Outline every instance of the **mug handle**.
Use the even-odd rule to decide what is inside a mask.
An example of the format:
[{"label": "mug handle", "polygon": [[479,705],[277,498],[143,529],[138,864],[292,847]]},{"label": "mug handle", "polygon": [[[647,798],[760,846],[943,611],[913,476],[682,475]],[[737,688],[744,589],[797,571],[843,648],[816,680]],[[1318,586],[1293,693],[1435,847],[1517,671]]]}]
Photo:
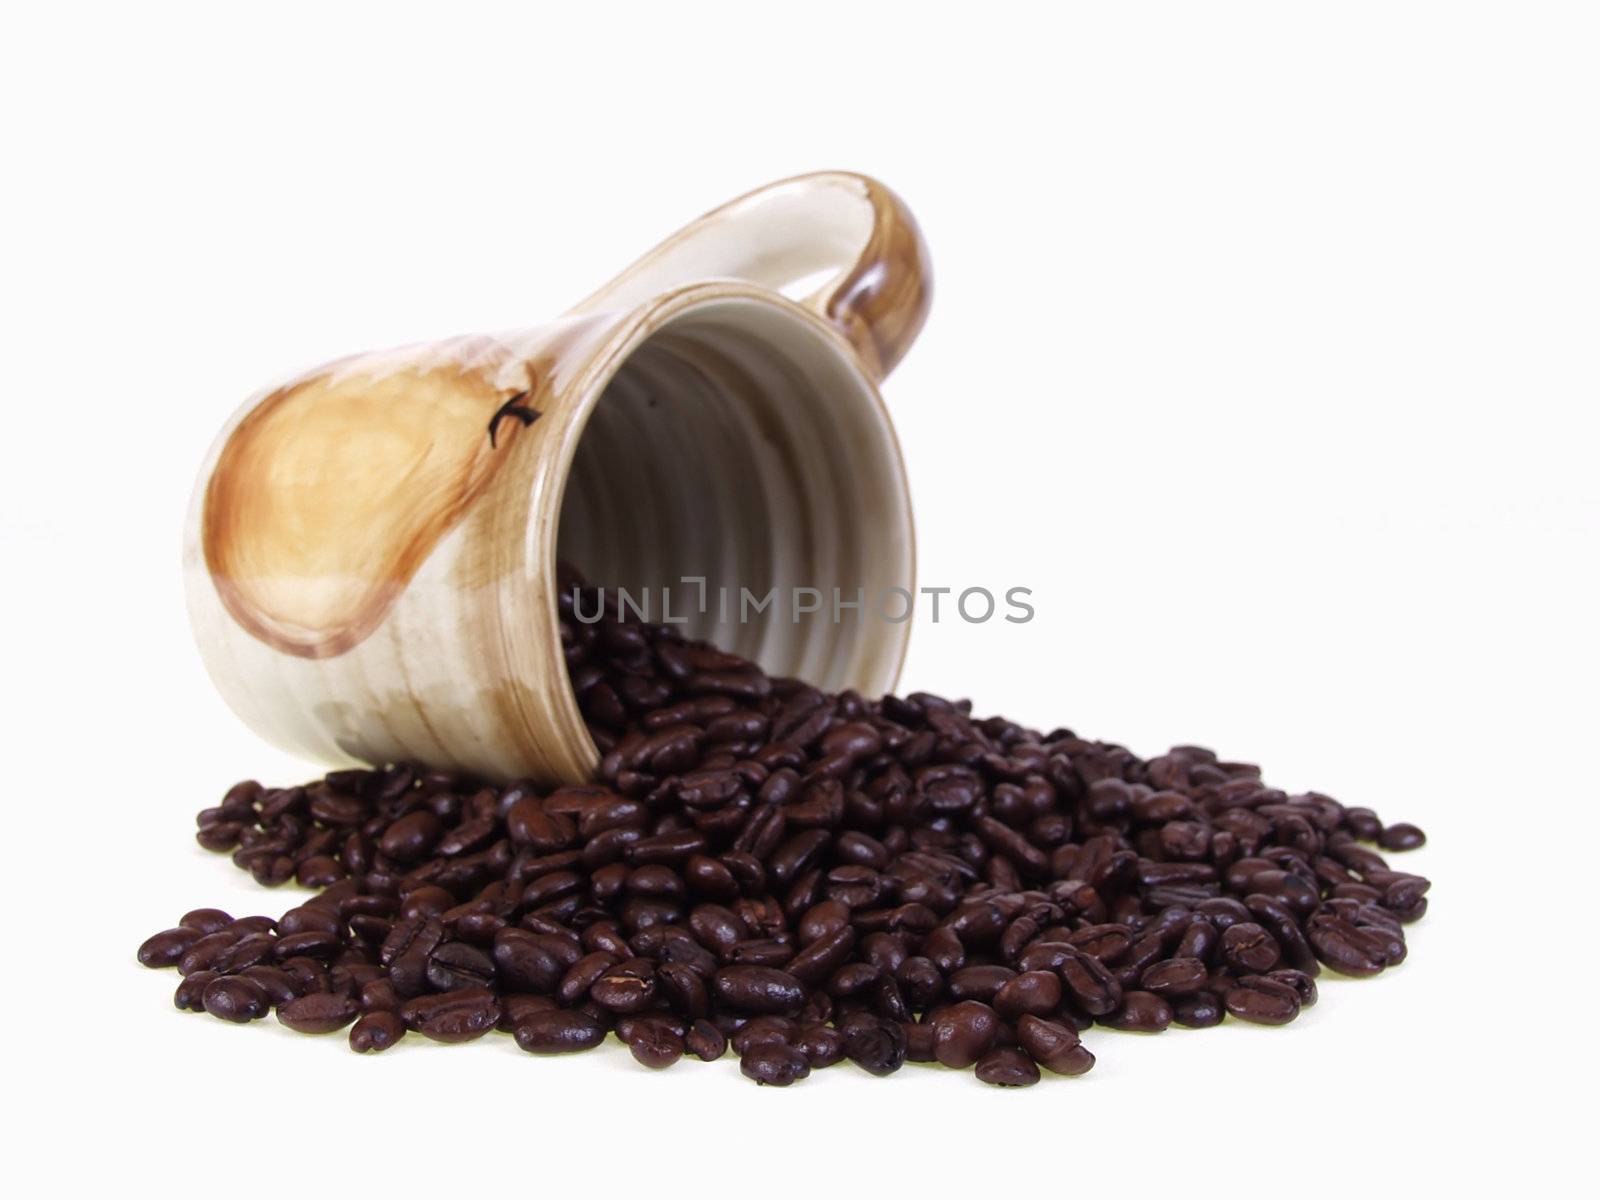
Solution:
[{"label": "mug handle", "polygon": [[766,185],[712,210],[672,235],[571,311],[585,313],[638,305],[678,286],[720,278],[738,279],[779,293],[828,321],[846,338],[873,379],[881,381],[904,356],[925,322],[931,299],[932,279],[928,252],[916,222],[902,200],[886,186],[869,177],[851,172],[818,172]]}]

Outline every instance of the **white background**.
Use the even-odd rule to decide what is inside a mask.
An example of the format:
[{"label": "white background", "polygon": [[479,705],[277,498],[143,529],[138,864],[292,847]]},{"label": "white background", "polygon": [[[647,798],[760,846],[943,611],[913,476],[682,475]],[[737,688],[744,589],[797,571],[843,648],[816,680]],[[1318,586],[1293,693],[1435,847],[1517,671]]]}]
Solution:
[{"label": "white background", "polygon": [[[1038,1193],[1220,1195],[1486,1184],[1535,1195],[1573,1164],[1592,1072],[1596,620],[1600,47],[1592,6],[1395,3],[889,7],[806,5],[383,6],[59,5],[6,16],[1,40],[4,413],[0,436],[6,575],[3,1072],[13,1109],[0,1170],[46,1195],[75,1182],[275,1194],[284,1186],[460,1195],[678,1191],[813,1194],[835,1179],[909,1195],[1015,1187]],[[542,1062],[500,1039],[466,1048],[405,1047],[371,1061],[266,1023],[241,1030],[170,1008],[174,976],[134,965],[138,941],[199,903],[277,914],[290,904],[193,846],[191,816],[240,776],[295,782],[310,773],[241,727],[213,693],[188,636],[177,563],[181,522],[194,470],[221,421],[261,382],[343,352],[552,317],[684,219],[765,180],[835,165],[874,173],[902,193],[921,219],[938,269],[933,316],[887,391],[911,468],[925,584],[1033,586],[1039,615],[1031,626],[920,625],[903,683],[974,696],[981,708],[1154,751],[1187,740],[1265,763],[1269,780],[1425,824],[1432,840],[1403,864],[1436,880],[1409,962],[1375,982],[1325,982],[1322,1003],[1288,1029],[1091,1035],[1092,1075],[1008,1094],[929,1068],[879,1081],[842,1067],[785,1092],[753,1089],[730,1060],[651,1076],[619,1050]]]}]

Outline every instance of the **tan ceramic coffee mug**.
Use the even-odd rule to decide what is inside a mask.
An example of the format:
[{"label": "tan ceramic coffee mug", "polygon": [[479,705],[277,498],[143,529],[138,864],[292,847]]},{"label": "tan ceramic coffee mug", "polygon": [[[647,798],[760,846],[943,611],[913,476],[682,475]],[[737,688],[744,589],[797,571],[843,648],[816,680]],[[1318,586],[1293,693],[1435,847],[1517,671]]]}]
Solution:
[{"label": "tan ceramic coffee mug", "polygon": [[[910,624],[826,603],[797,617],[787,595],[802,588],[848,597],[914,587],[913,528],[903,464],[877,386],[919,333],[931,298],[927,253],[911,214],[887,187],[857,174],[821,172],[767,186],[700,217],[557,321],[512,333],[474,336],[340,359],[251,398],[221,432],[201,471],[186,525],[185,562],[189,611],[206,667],[229,704],[258,733],[283,748],[328,765],[413,759],[502,779],[583,780],[598,760],[567,679],[557,611],[557,560],[601,585],[662,599],[686,632],[827,688],[879,694],[895,684]],[[742,591],[780,598],[760,613],[738,609]]]}]

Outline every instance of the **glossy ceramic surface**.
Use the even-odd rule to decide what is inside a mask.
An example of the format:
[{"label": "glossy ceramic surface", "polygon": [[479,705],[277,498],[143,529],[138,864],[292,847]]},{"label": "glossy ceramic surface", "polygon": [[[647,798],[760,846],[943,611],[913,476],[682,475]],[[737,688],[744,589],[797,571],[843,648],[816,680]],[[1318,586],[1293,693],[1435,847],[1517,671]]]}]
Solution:
[{"label": "glossy ceramic surface", "polygon": [[669,591],[690,632],[826,686],[881,692],[894,684],[910,625],[826,612],[740,623],[694,607],[684,590],[838,588],[846,595],[914,585],[913,537],[903,467],[876,385],[906,351],[926,316],[930,286],[926,252],[914,222],[895,194],[864,176],[826,172],[768,186],[709,213],[668,239],[561,319],[508,334],[478,335],[344,358],[251,398],[221,433],[201,472],[188,521],[185,552],[190,614],[208,670],[234,710],[267,739],[323,763],[417,758],[500,778],[583,779],[597,760],[565,675],[555,604],[558,559],[606,586]]}]

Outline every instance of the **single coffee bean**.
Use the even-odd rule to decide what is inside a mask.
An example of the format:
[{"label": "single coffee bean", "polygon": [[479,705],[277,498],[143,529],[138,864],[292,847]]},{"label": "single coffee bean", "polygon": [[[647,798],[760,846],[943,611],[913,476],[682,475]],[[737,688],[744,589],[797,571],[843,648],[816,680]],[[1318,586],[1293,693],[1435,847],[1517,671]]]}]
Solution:
[{"label": "single coffee bean", "polygon": [[797,1031],[792,1043],[793,1047],[803,1055],[812,1069],[820,1069],[836,1064],[845,1057],[845,1036],[840,1030],[821,1024],[811,1024]]},{"label": "single coffee bean", "polygon": [[1173,1000],[1174,1022],[1187,1028],[1207,1028],[1221,1023],[1226,1013],[1221,998],[1212,991],[1200,991]]},{"label": "single coffee bean", "polygon": [[[239,972],[251,966],[270,961],[280,953],[280,948],[285,939],[276,939],[267,933],[245,935],[212,959],[212,967],[221,973],[228,974]],[[282,957],[293,957],[292,953],[283,953]]]},{"label": "single coffee bean", "polygon": [[1068,944],[1105,963],[1116,963],[1126,956],[1133,944],[1133,935],[1126,926],[1115,924],[1096,924],[1077,930],[1064,939]]},{"label": "single coffee bean", "polygon": [[180,974],[187,976],[200,971],[212,971],[220,957],[240,939],[227,929],[199,937],[182,951],[178,958],[177,967]]},{"label": "single coffee bean", "polygon": [[935,1014],[931,1023],[934,1031],[934,1052],[937,1060],[945,1066],[958,1069],[971,1067],[995,1045],[1001,1026],[999,1014],[987,1004],[968,1000],[952,1005]]},{"label": "single coffee bean", "polygon": [[589,997],[603,1008],[615,1013],[639,1013],[651,1006],[655,993],[655,980],[653,976],[642,977],[618,971],[612,969],[596,980],[589,990]]},{"label": "single coffee bean", "polygon": [[993,1001],[1002,987],[1013,980],[1017,973],[1006,967],[989,965],[985,966],[968,966],[951,974],[946,984],[952,997],[957,1000],[977,1000],[988,1003]]},{"label": "single coffee bean", "polygon": [[755,966],[733,966],[718,971],[714,979],[715,991],[720,1001],[734,1010],[754,1014],[790,1014],[798,1011],[805,998],[805,990],[800,981],[788,972],[772,968]]},{"label": "single coffee bean", "polygon": [[903,1065],[906,1055],[906,1039],[901,1023],[866,1014],[858,1014],[839,1028],[843,1034],[845,1055],[858,1066],[874,1075],[887,1075],[897,1070]]},{"label": "single coffee bean", "polygon": [[1204,964],[1210,962],[1220,942],[1221,935],[1216,925],[1204,918],[1193,920],[1186,928],[1175,950],[1174,958],[1195,958]]},{"label": "single coffee bean", "polygon": [[214,979],[206,985],[201,1000],[204,1010],[212,1016],[235,1023],[246,1023],[262,1018],[269,1010],[270,1004],[265,991],[253,981],[237,976],[221,976]]},{"label": "single coffee bean", "polygon": [[379,840],[379,849],[387,857],[401,863],[413,863],[423,858],[440,838],[443,828],[438,818],[426,810],[417,810],[398,819],[385,830]]},{"label": "single coffee bean", "polygon": [[1153,964],[1145,969],[1140,977],[1140,985],[1143,990],[1171,999],[1192,994],[1203,989],[1208,979],[1208,971],[1200,960],[1192,958],[1174,958]]},{"label": "single coffee bean", "polygon": [[1296,989],[1289,985],[1263,976],[1251,975],[1240,979],[1237,984],[1226,992],[1224,1000],[1228,1012],[1242,1020],[1260,1024],[1275,1025],[1286,1024],[1297,1016],[1301,1007]]},{"label": "single coffee bean", "polygon": [[364,1014],[351,1028],[349,1038],[351,1049],[359,1053],[380,1052],[387,1049],[401,1039],[406,1031],[404,1023],[396,1013],[388,1011],[375,1011]]},{"label": "single coffee bean", "polygon": [[1243,974],[1263,973],[1273,968],[1281,958],[1277,941],[1265,930],[1251,921],[1232,925],[1223,932],[1221,942],[1223,959],[1231,967]]},{"label": "single coffee bean", "polygon": [[1057,969],[1073,999],[1085,1012],[1097,1017],[1106,1015],[1119,1008],[1123,1000],[1122,989],[1105,964],[1095,957],[1074,949],[1063,960]]},{"label": "single coffee bean", "polygon": [[197,930],[202,936],[220,931],[233,923],[233,917],[223,910],[212,908],[199,908],[184,914],[177,923],[181,927]]},{"label": "single coffee bean", "polygon": [[1002,1016],[1013,1020],[1024,1014],[1047,1016],[1059,1009],[1063,993],[1060,977],[1055,972],[1042,970],[1022,973],[1005,982],[995,993],[993,1006]]},{"label": "single coffee bean", "polygon": [[977,1062],[975,1072],[979,1080],[987,1084],[1004,1087],[1017,1087],[1030,1086],[1040,1081],[1040,1069],[1023,1050],[1011,1047],[1000,1047],[990,1051]]},{"label": "single coffee bean", "polygon": [[1258,893],[1246,896],[1245,904],[1258,923],[1272,935],[1280,948],[1286,965],[1314,976],[1320,971],[1320,967],[1295,913],[1273,898]]},{"label": "single coffee bean", "polygon": [[570,964],[566,962],[556,939],[517,928],[505,928],[495,935],[492,954],[499,984],[512,991],[549,995],[554,993]]},{"label": "single coffee bean", "polygon": [[264,964],[257,964],[240,972],[240,977],[251,980],[263,989],[271,1005],[280,1005],[294,999],[300,994],[292,978],[280,968]]},{"label": "single coffee bean", "polygon": [[740,1069],[745,1076],[762,1085],[778,1087],[785,1087],[807,1076],[811,1069],[805,1056],[800,1051],[780,1042],[763,1042],[750,1048],[740,1059]]},{"label": "single coffee bean", "polygon": [[589,1049],[603,1041],[607,1032],[607,1025],[588,1011],[579,1010],[557,1010],[532,1014],[516,1027],[514,1034],[518,1046],[525,1051],[536,1054],[559,1054]]},{"label": "single coffee bean", "polygon": [[312,992],[331,990],[331,978],[325,963],[308,957],[293,957],[276,965],[288,977],[297,994],[307,994]]},{"label": "single coffee bean", "polygon": [[845,965],[856,941],[855,929],[846,925],[811,942],[799,953],[785,962],[784,969],[802,983],[809,986],[817,984]]},{"label": "single coffee bean", "polygon": [[204,1012],[203,997],[205,989],[213,981],[220,977],[214,972],[206,970],[194,972],[184,977],[175,990],[173,998],[174,1006],[183,1011]]},{"label": "single coffee bean", "polygon": [[1336,915],[1319,915],[1310,925],[1307,936],[1314,952],[1320,961],[1341,974],[1362,977],[1377,975],[1387,966],[1385,949],[1380,941],[1351,922]]},{"label": "single coffee bean", "polygon": [[503,1032],[512,1032],[528,1018],[536,1014],[555,1010],[559,1007],[553,998],[526,993],[503,993],[499,996],[501,1007],[501,1016],[497,1028]]},{"label": "single coffee bean", "polygon": [[409,1000],[399,1012],[407,1028],[435,1041],[453,1043],[475,1040],[496,1028],[500,1017],[499,1003],[494,993],[486,988],[471,987]]},{"label": "single coffee bean", "polygon": [[278,932],[285,935],[305,932],[314,930],[337,935],[344,933],[345,923],[338,913],[327,908],[306,904],[287,911],[277,922]]},{"label": "single coffee bean", "polygon": [[1171,1023],[1174,1016],[1172,1008],[1163,997],[1147,991],[1128,991],[1123,994],[1121,1004],[1115,1012],[1096,1018],[1101,1023],[1121,1030],[1145,1033],[1163,1032]]},{"label": "single coffee bean", "polygon": [[346,996],[329,993],[314,993],[287,1001],[278,1007],[277,1016],[280,1022],[298,1032],[312,1034],[327,1034],[343,1028],[355,1020],[360,1013],[360,1003]]},{"label": "single coffee bean", "polygon": [[187,950],[204,935],[199,929],[181,926],[152,935],[140,947],[137,954],[139,963],[151,968],[162,968],[176,966]]},{"label": "single coffee bean", "polygon": [[1094,1065],[1094,1057],[1081,1043],[1077,1031],[1063,1024],[1029,1015],[1018,1018],[1016,1033],[1019,1046],[1039,1065],[1057,1074],[1073,1076],[1085,1073]]},{"label": "single coffee bean", "polygon": [[425,924],[429,918],[439,917],[456,906],[456,897],[442,886],[424,885],[408,892],[405,896],[399,910],[399,917],[404,920],[415,920]]},{"label": "single coffee bean", "polygon": [[723,1057],[727,1049],[727,1038],[710,1020],[696,1020],[685,1035],[685,1046],[687,1051],[702,1061],[711,1062]]},{"label": "single coffee bean", "polygon": [[1379,844],[1383,849],[1393,851],[1404,851],[1417,848],[1425,844],[1426,838],[1422,830],[1415,825],[1403,823],[1397,823],[1383,828],[1377,839]]},{"label": "single coffee bean", "polygon": [[572,965],[563,976],[557,988],[556,997],[563,1005],[573,1006],[582,1002],[596,982],[616,966],[619,960],[616,955],[603,951],[597,951],[584,956]]},{"label": "single coffee bean", "polygon": [[618,1016],[614,1027],[618,1040],[628,1045],[635,1036],[660,1028],[669,1030],[681,1038],[688,1031],[688,1022],[675,1014],[659,1009],[642,1014]]},{"label": "single coffee bean", "polygon": [[640,1064],[653,1069],[665,1069],[680,1060],[686,1050],[684,1036],[660,1023],[650,1023],[635,1033],[627,1042],[630,1052]]},{"label": "single coffee bean", "polygon": [[746,1020],[730,1037],[729,1041],[735,1053],[742,1056],[750,1047],[764,1041],[792,1042],[800,1029],[793,1020],[783,1017],[769,1015]]},{"label": "single coffee bean", "polygon": [[1267,973],[1267,978],[1294,988],[1302,1008],[1309,1008],[1316,1004],[1318,997],[1317,985],[1314,979],[1302,972],[1291,969],[1279,969]]},{"label": "single coffee bean", "polygon": [[437,947],[428,958],[426,975],[429,985],[442,992],[477,987],[488,987],[495,979],[495,966],[492,958],[483,951],[465,942],[446,942]]},{"label": "single coffee bean", "polygon": [[382,977],[362,985],[359,992],[359,998],[363,1011],[398,1011],[402,1003],[402,999],[389,978]]}]

